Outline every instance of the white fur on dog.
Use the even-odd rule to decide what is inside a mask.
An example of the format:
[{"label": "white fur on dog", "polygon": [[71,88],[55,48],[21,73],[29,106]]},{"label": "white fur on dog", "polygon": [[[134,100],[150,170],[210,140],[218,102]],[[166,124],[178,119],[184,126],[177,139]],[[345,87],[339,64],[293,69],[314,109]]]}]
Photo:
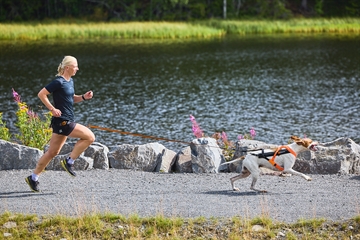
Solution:
[{"label": "white fur on dog", "polygon": [[[237,161],[243,160],[241,174],[230,178],[232,189],[235,191],[241,191],[235,187],[234,182],[240,179],[248,177],[251,173],[252,178],[251,189],[255,191],[266,192],[266,190],[261,190],[255,189],[255,185],[261,173],[260,167],[267,168],[276,171],[280,171],[270,163],[267,159],[263,158],[250,154],[249,154],[242,158],[236,159],[232,161],[223,164],[228,164]],[[275,161],[276,163],[284,168],[283,173],[287,173],[300,176],[309,181],[312,179],[310,177],[302,173],[296,171],[291,168],[295,165],[296,156],[290,153],[282,154],[283,155],[276,156]],[[291,138],[294,142],[288,145],[296,154],[298,154],[303,151],[308,150],[316,151],[317,142],[313,142],[311,139],[307,138],[300,139],[300,138],[296,136],[292,136]],[[275,150],[268,149],[263,152],[275,152]],[[251,153],[261,153],[261,150]]]}]

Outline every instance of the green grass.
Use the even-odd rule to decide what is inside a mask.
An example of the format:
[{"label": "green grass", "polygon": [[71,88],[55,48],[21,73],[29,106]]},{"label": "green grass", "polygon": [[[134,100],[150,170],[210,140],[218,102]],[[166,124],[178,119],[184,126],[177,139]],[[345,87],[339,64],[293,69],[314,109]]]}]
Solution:
[{"label": "green grass", "polygon": [[69,23],[61,23],[57,24],[53,23],[47,24],[0,24],[0,39],[7,40],[28,40],[51,39],[60,39],[103,38],[113,38],[136,39],[152,38],[157,39],[202,38],[218,37],[224,35],[225,32],[223,30],[210,27],[183,23],[156,22],[148,22],[144,23],[138,22],[131,22],[127,23],[81,23],[77,24]]},{"label": "green grass", "polygon": [[142,218],[136,215],[126,217],[109,213],[105,214],[91,214],[75,217],[67,217],[59,215],[53,216],[45,216],[14,214],[5,211],[0,217],[0,238],[13,239],[117,239],[237,239],[276,239],[279,235],[281,239],[360,239],[360,217],[358,216],[351,219],[338,222],[327,221],[323,219],[301,220],[293,224],[277,223],[266,217],[259,217],[249,220],[244,219],[240,217],[227,218],[214,218],[208,219],[201,217],[193,219],[174,218],[166,218],[162,216],[148,217]]},{"label": "green grass", "polygon": [[337,18],[335,19],[305,19],[279,20],[241,20],[237,21],[225,20],[214,20],[190,22],[138,22],[116,23],[112,22],[108,23],[95,23],[79,21],[65,22],[61,21],[57,22],[29,23],[6,23],[0,24],[0,40],[28,40],[51,39],[82,39],[111,38],[134,39],[175,39],[198,38],[208,38],[221,37],[227,34],[239,34],[243,35],[254,34],[295,33],[326,33],[349,34],[360,34],[360,18]]},{"label": "green grass", "polygon": [[303,19],[281,20],[276,20],[272,21],[266,20],[257,20],[249,21],[251,20],[241,21],[218,21],[214,20],[203,22],[203,25],[225,30],[229,34],[239,34],[243,35],[250,34],[263,34],[286,33],[327,33],[350,34],[360,34],[360,18],[336,18],[334,19]]}]

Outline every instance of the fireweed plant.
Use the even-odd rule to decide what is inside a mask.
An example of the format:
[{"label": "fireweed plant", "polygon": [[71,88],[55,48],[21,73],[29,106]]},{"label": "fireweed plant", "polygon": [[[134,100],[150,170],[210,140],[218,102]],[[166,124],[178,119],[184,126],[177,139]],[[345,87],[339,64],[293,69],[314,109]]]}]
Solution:
[{"label": "fireweed plant", "polygon": [[[231,160],[233,156],[235,151],[235,147],[234,142],[230,141],[227,136],[226,132],[222,131],[224,132],[215,132],[211,137],[215,139],[216,139],[217,143],[222,150],[222,152],[224,156],[227,161]],[[193,133],[197,139],[198,138],[205,137],[205,136],[194,116],[190,115],[190,120],[192,123],[192,129]],[[251,128],[249,134],[240,135],[236,138],[239,140],[244,139],[252,140],[256,137],[256,132],[254,128]]]},{"label": "fireweed plant", "polygon": [[18,122],[14,125],[19,128],[19,134],[15,134],[15,136],[20,142],[26,146],[42,149],[47,144],[51,137],[52,131],[50,125],[52,114],[50,111],[42,115],[41,117],[30,109],[25,102],[22,102],[19,94],[12,88],[12,92],[14,100],[18,104],[18,109],[16,113],[17,118]]}]

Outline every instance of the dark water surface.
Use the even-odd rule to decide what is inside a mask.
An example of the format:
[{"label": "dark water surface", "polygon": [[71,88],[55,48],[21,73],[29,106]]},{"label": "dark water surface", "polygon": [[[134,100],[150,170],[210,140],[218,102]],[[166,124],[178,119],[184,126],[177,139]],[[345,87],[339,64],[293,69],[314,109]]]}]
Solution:
[{"label": "dark water surface", "polygon": [[[291,135],[307,136],[320,142],[332,141],[339,137],[351,137],[355,142],[360,143],[359,103],[360,85],[360,37],[317,36],[255,37],[227,37],[222,39],[181,41],[175,40],[86,40],[66,41],[0,42],[0,109],[9,127],[14,128],[16,105],[12,100],[11,88],[15,89],[26,103],[39,112],[42,105],[37,96],[38,91],[52,79],[64,55],[74,55],[78,60],[80,70],[74,78],[76,93],[81,94],[90,89],[94,91],[94,99],[88,102],[77,104],[75,109],[78,122],[125,131],[190,142],[194,138],[188,115],[193,114],[207,136],[217,131],[225,131],[234,142],[239,134],[248,133],[253,126],[257,133],[256,139],[270,143],[279,144],[286,143]],[[127,143],[132,144],[143,144],[154,140],[96,130],[97,141],[108,146]],[[159,141],[165,146],[176,151],[185,145]]]}]

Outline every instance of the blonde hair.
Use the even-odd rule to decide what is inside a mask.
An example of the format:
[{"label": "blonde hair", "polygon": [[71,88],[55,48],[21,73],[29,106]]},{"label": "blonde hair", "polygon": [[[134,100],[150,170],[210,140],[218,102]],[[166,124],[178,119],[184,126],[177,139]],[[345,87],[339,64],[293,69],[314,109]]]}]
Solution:
[{"label": "blonde hair", "polygon": [[77,62],[77,59],[75,57],[71,56],[65,56],[62,61],[59,65],[57,71],[59,72],[55,75],[57,76],[61,76],[64,72],[64,67],[70,65],[74,62]]}]

